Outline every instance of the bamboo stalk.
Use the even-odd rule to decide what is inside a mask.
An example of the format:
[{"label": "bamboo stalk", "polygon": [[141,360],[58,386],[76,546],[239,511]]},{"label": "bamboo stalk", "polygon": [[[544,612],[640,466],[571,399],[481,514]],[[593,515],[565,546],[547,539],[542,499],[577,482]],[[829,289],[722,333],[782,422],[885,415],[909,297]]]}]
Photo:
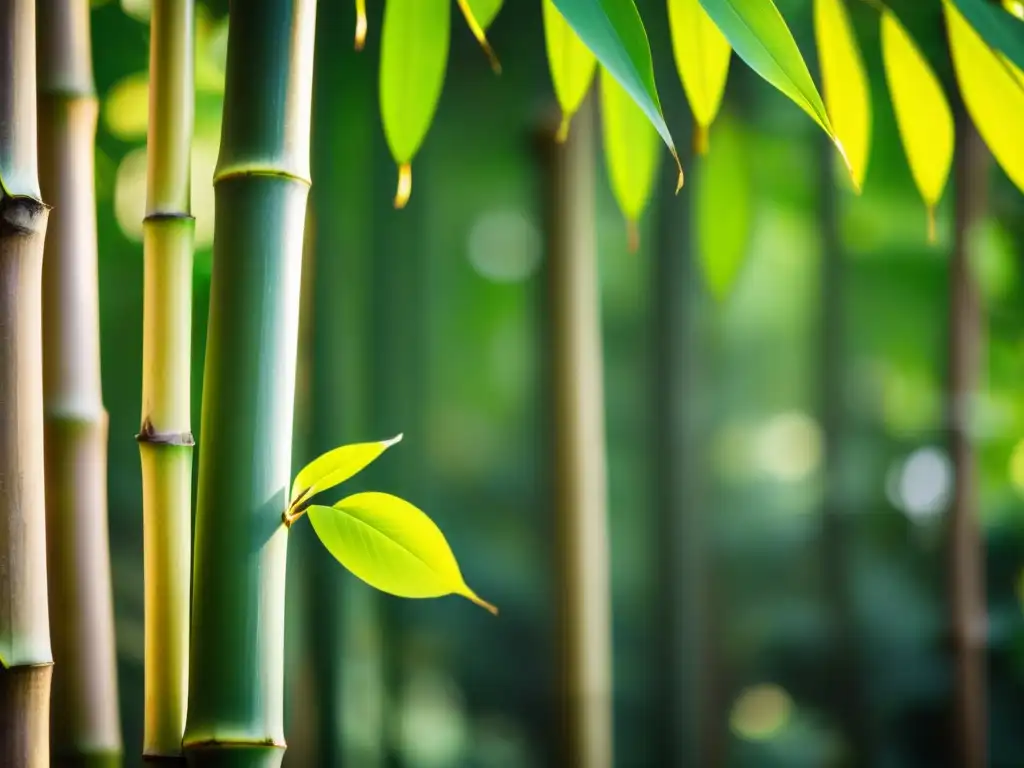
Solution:
[{"label": "bamboo stalk", "polygon": [[33,0],[0,0],[0,596],[0,702],[0,762],[3,766],[49,767],[49,707],[52,661],[47,600],[43,420],[41,281],[44,243],[49,210],[41,201],[37,165],[35,6]]},{"label": "bamboo stalk", "polygon": [[283,757],[284,613],[287,531],[281,524],[290,478],[302,250],[309,177],[310,110],[316,0],[231,1],[222,148],[215,174],[216,226],[203,400],[196,526],[188,714],[183,745],[191,765],[279,766]]},{"label": "bamboo stalk", "polygon": [[956,195],[955,240],[950,267],[949,443],[953,470],[953,497],[949,515],[948,540],[950,607],[954,658],[954,731],[957,765],[963,768],[984,768],[987,761],[987,718],[985,664],[987,641],[987,608],[985,596],[984,546],[978,518],[977,479],[974,453],[970,432],[970,407],[978,386],[978,374],[983,353],[983,318],[978,290],[970,264],[970,239],[973,228],[983,220],[987,206],[988,153],[962,107],[958,111],[955,168]]},{"label": "bamboo stalk", "polygon": [[192,0],[154,0],[151,16],[147,210],[143,225],[145,270],[142,410],[139,440],[143,485],[145,600],[145,703],[143,752],[147,757],[180,758],[187,700],[191,535],[192,434],[190,425],[192,273],[195,222],[190,211],[190,157],[194,108],[193,45],[194,11]]},{"label": "bamboo stalk", "polygon": [[610,768],[612,762],[611,600],[607,517],[603,382],[595,232],[593,106],[590,100],[575,116],[568,140],[561,145],[548,138],[548,191],[547,210],[550,319],[557,535],[560,609],[559,614],[560,688],[565,749],[559,764],[592,768]]},{"label": "bamboo stalk", "polygon": [[53,624],[53,651],[58,670],[54,677],[52,733],[54,757],[99,764],[116,761],[121,750],[108,537],[106,483],[107,419],[101,396],[97,256],[93,160],[98,103],[93,90],[89,24],[89,3],[84,0],[38,0],[39,17],[46,22],[38,27],[38,83],[40,176],[42,189],[57,211],[49,227],[43,269],[44,393],[50,617]]}]

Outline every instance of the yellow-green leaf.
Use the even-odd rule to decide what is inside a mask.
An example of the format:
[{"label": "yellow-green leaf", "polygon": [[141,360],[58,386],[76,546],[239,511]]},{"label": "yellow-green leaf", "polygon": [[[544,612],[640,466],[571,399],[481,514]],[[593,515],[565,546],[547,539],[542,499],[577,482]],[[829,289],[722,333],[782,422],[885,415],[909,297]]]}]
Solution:
[{"label": "yellow-green leaf", "polygon": [[946,0],[945,7],[950,46],[957,78],[966,108],[980,134],[1007,176],[1024,192],[1024,73],[1005,57],[989,48],[975,30],[954,5]]},{"label": "yellow-green leaf", "polygon": [[555,93],[563,114],[559,135],[560,140],[565,140],[572,116],[577,112],[590,87],[596,69],[596,57],[584,44],[565,20],[551,0],[542,0],[544,27],[549,68]]},{"label": "yellow-green leaf", "polygon": [[372,587],[393,595],[409,598],[431,598],[457,593],[497,615],[497,609],[482,599],[466,585],[457,562],[443,534],[424,512],[400,498],[386,493],[366,492],[345,498],[332,506],[311,506],[308,511],[311,524],[323,544],[343,566]]},{"label": "yellow-green leaf", "polygon": [[815,0],[814,15],[815,29],[825,104],[837,138],[844,148],[854,187],[859,192],[862,187],[870,151],[871,118],[869,85],[864,64],[845,5],[845,0]]},{"label": "yellow-green leaf", "polygon": [[676,65],[695,121],[694,148],[698,154],[706,153],[708,146],[708,129],[718,112],[726,83],[731,55],[731,46],[697,0],[668,0],[668,15]]},{"label": "yellow-green leaf", "polygon": [[487,57],[494,71],[500,74],[501,70],[501,65],[489,42],[486,37],[485,31],[501,7],[501,0],[457,0],[459,6],[468,26]]},{"label": "yellow-green leaf", "polygon": [[890,11],[883,11],[881,18],[881,32],[883,57],[887,80],[901,138],[915,183],[928,208],[929,238],[935,240],[934,210],[941,197],[950,171],[954,147],[954,126],[952,113],[942,87],[927,61],[902,25]]},{"label": "yellow-green leaf", "polygon": [[366,0],[355,0],[356,6],[355,50],[360,51],[364,49],[367,29]]},{"label": "yellow-green leaf", "polygon": [[707,286],[714,297],[720,301],[725,301],[738,277],[748,250],[752,219],[752,198],[751,179],[742,136],[738,128],[724,115],[716,129],[716,148],[702,163],[696,184],[694,210],[697,238],[698,256]]},{"label": "yellow-green leaf", "polygon": [[657,170],[659,144],[658,135],[645,115],[613,76],[602,66],[600,75],[601,105],[605,157],[613,193],[628,223],[630,236],[630,249],[635,250],[638,244],[637,224],[650,198]]},{"label": "yellow-green leaf", "polygon": [[336,486],[354,476],[379,457],[385,450],[401,441],[401,434],[389,440],[354,444],[339,447],[323,454],[305,466],[296,476],[292,486],[289,506],[293,507],[323,491]]},{"label": "yellow-green leaf", "polygon": [[395,207],[403,208],[411,192],[411,163],[432,122],[443,87],[448,56],[450,32],[450,0],[388,0],[385,4],[381,44],[380,89],[381,115],[388,146],[399,168],[399,188],[395,198]]}]

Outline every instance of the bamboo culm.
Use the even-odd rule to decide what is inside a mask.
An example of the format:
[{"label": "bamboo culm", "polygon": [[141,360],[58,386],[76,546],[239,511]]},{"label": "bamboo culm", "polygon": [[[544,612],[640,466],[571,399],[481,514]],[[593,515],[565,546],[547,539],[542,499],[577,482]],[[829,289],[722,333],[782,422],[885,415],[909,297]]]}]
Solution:
[{"label": "bamboo culm", "polygon": [[222,140],[214,182],[216,198],[215,236],[203,397],[196,522],[188,711],[183,746],[191,765],[279,766],[283,758],[284,612],[287,530],[281,523],[290,481],[302,248],[309,182],[309,151],[315,0],[233,0],[231,6]]},{"label": "bamboo culm", "polygon": [[52,665],[47,592],[43,425],[42,344],[42,262],[49,210],[42,200],[37,177],[35,0],[0,0],[0,565],[0,727],[0,765],[39,768],[49,767],[49,708]]},{"label": "bamboo culm", "polygon": [[190,422],[192,286],[194,223],[190,210],[190,159],[194,105],[194,5],[192,0],[154,0],[151,13],[147,207],[144,222],[144,321],[142,407],[139,441],[143,486],[145,600],[145,700],[143,752],[147,758],[181,758],[187,700],[191,549],[192,436]]},{"label": "bamboo culm", "polygon": [[106,476],[107,418],[100,390],[99,310],[94,179],[94,144],[98,106],[93,87],[88,1],[38,0],[39,26],[38,88],[40,176],[42,191],[55,208],[47,237],[43,271],[43,358],[49,601],[56,669],[53,682],[52,735],[54,759],[101,764],[116,762],[121,751],[107,520]]}]

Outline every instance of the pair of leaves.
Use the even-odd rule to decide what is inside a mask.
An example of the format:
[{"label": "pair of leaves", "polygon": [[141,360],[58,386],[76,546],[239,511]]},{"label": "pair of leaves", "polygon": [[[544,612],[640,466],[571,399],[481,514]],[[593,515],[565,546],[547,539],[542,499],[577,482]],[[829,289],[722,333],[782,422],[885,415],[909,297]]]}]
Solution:
[{"label": "pair of leaves", "polygon": [[[380,85],[381,116],[387,142],[392,155],[399,167],[398,187],[394,202],[396,208],[403,208],[411,195],[411,164],[425,137],[434,118],[443,87],[449,53],[451,18],[451,0],[388,0],[385,5],[381,44]],[[457,0],[468,25],[497,69],[498,65],[483,32],[501,8],[502,0]],[[365,8],[357,23],[357,48],[360,44],[360,28],[365,33]]]},{"label": "pair of leaves", "polygon": [[426,514],[411,504],[393,495],[374,492],[353,494],[331,506],[310,505],[313,496],[338,485],[361,471],[402,438],[401,434],[392,440],[343,446],[328,452],[306,465],[297,475],[293,483],[288,510],[283,517],[288,526],[306,511],[319,539],[337,560],[356,576],[377,589],[400,597],[421,598],[458,594],[496,614],[497,609],[479,597],[465,582],[455,558],[443,534]]}]

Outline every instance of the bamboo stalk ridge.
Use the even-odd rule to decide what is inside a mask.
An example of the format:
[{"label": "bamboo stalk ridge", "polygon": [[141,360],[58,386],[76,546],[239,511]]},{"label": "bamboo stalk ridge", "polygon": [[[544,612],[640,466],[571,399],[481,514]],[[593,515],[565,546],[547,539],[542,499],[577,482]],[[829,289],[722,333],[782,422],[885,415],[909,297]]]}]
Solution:
[{"label": "bamboo stalk ridge", "polygon": [[0,736],[0,765],[49,768],[49,706],[52,665],[47,590],[43,426],[42,341],[42,262],[49,210],[42,202],[38,181],[37,150],[35,0],[0,0],[0,596]]},{"label": "bamboo stalk ridge", "polygon": [[40,175],[42,189],[55,208],[46,244],[43,272],[43,356],[49,592],[54,656],[58,671],[54,674],[52,733],[54,757],[99,764],[116,761],[121,750],[108,535],[106,473],[108,422],[101,395],[96,221],[94,182],[94,144],[98,107],[93,86],[88,0],[38,0],[39,28],[38,86]]},{"label": "bamboo stalk ridge", "polygon": [[222,141],[214,182],[216,197],[215,238],[203,399],[196,522],[188,712],[183,747],[191,765],[280,766],[283,757],[284,613],[287,530],[280,522],[289,491],[303,237],[309,182],[310,118],[316,0],[231,1]]},{"label": "bamboo stalk ridge", "polygon": [[612,709],[611,606],[607,506],[603,379],[595,230],[593,104],[591,99],[575,116],[567,143],[548,146],[548,227],[550,286],[551,359],[554,397],[553,407],[556,510],[558,530],[556,556],[559,575],[562,730],[566,740],[559,764],[591,768],[610,768],[613,760]]},{"label": "bamboo stalk ridge", "polygon": [[149,116],[147,146],[148,174],[146,216],[143,223],[145,268],[142,409],[139,441],[143,488],[145,600],[145,700],[143,754],[149,757],[180,758],[187,703],[191,549],[192,436],[190,422],[192,283],[195,220],[190,211],[190,160],[194,106],[194,0],[154,0],[151,11]]}]

